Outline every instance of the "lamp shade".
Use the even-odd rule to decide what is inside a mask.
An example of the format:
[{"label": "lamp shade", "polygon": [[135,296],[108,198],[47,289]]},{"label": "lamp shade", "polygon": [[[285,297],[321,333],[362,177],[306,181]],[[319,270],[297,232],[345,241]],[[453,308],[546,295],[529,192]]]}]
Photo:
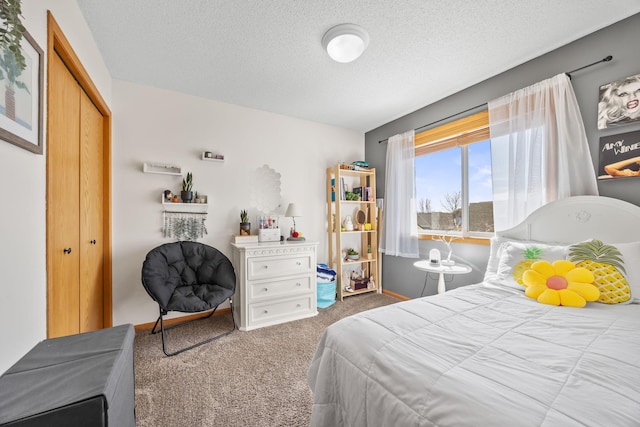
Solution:
[{"label": "lamp shade", "polygon": [[300,210],[295,203],[290,203],[286,211],[285,216],[288,217],[301,217],[302,215]]},{"label": "lamp shade", "polygon": [[340,24],[328,30],[324,35],[322,39],[322,45],[330,57],[337,62],[344,63],[352,62],[360,56],[368,46],[369,40],[368,33],[362,28],[354,24]]}]

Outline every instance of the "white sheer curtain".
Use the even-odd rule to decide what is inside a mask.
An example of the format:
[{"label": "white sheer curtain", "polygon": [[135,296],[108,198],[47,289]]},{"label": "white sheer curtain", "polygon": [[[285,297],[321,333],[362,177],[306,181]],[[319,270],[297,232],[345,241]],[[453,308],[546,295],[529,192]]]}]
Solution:
[{"label": "white sheer curtain", "polygon": [[494,226],[496,231],[509,228],[521,222],[526,216],[539,207],[551,201],[577,195],[598,195],[596,176],[580,111],[568,76],[561,74],[554,77],[512,93],[488,103],[491,141],[494,213]]},{"label": "white sheer curtain", "polygon": [[398,256],[410,258],[417,258],[419,254],[417,232],[417,218],[415,202],[415,186],[414,159],[415,155],[414,136],[415,132],[412,130],[389,138],[386,157],[385,199],[383,232],[381,238],[380,250],[388,255]]}]

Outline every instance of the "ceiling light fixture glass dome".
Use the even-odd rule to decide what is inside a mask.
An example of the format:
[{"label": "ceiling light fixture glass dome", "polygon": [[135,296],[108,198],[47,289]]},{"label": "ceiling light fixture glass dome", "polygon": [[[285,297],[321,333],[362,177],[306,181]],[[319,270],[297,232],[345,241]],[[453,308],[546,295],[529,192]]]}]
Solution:
[{"label": "ceiling light fixture glass dome", "polygon": [[360,26],[353,24],[340,24],[329,29],[324,35],[322,39],[322,45],[332,59],[338,62],[343,63],[351,62],[358,58],[362,54],[369,44],[369,37],[367,32]]}]

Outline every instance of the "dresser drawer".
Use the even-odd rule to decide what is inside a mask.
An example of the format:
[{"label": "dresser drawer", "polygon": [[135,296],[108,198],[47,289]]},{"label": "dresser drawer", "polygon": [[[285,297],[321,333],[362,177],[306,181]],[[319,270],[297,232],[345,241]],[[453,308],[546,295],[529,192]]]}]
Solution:
[{"label": "dresser drawer", "polygon": [[254,322],[259,323],[282,319],[293,320],[299,318],[301,314],[314,312],[315,304],[311,295],[298,298],[268,303],[251,304],[249,307],[249,322],[252,323]]},{"label": "dresser drawer", "polygon": [[272,257],[250,258],[247,262],[247,280],[253,280],[272,277],[278,277],[309,272],[314,271],[315,267],[312,254],[302,254],[283,257]]},{"label": "dresser drawer", "polygon": [[313,291],[312,286],[312,281],[309,275],[297,277],[254,283],[249,284],[249,303],[277,297],[288,296],[293,296],[297,294],[305,294]]}]

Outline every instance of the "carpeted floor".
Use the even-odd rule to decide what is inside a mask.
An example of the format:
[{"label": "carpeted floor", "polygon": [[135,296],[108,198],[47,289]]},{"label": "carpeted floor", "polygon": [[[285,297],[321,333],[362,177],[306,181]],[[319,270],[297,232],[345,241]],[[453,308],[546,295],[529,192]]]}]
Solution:
[{"label": "carpeted floor", "polygon": [[[137,427],[249,426],[253,427],[268,426],[308,426],[311,412],[312,394],[307,384],[307,371],[321,334],[327,326],[344,317],[362,311],[398,302],[394,297],[376,294],[364,294],[345,299],[324,310],[314,317],[246,332],[236,331],[221,339],[169,358],[162,353],[160,335],[151,335],[148,330],[136,332],[135,342],[135,386]],[[172,330],[168,332],[168,350],[172,351],[187,342],[194,342],[212,335],[224,328],[231,328],[231,319],[228,313]]]}]

